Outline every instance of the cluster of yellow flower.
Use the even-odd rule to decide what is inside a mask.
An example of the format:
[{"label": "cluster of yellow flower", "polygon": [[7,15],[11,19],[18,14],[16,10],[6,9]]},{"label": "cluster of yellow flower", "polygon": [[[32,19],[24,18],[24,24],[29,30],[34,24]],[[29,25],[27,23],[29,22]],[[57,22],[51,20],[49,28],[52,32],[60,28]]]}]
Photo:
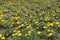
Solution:
[{"label": "cluster of yellow flower", "polygon": [[[1,5],[2,8],[0,8],[0,25],[3,25],[3,27],[2,28],[6,28],[6,31],[8,28],[14,28],[11,35],[13,38],[14,36],[19,36],[19,37],[26,36],[26,37],[32,36],[34,32],[36,33],[36,35],[39,35],[39,36],[44,34],[44,31],[48,31],[46,32],[47,34],[44,35],[48,37],[52,37],[52,36],[55,36],[53,35],[54,33],[53,31],[55,31],[54,28],[57,28],[60,27],[60,18],[59,18],[60,16],[59,15],[60,15],[60,10],[59,9],[54,7],[53,8],[51,7],[49,8],[49,7],[47,7],[48,9],[47,10],[45,9],[41,6],[41,9],[40,7],[39,4],[35,4],[35,3],[33,3],[32,1],[30,1],[29,2],[27,1],[25,2],[24,0],[23,1],[16,1],[16,2],[15,1],[6,1],[5,4]],[[5,40],[5,37],[2,34],[0,34],[0,37],[1,39]],[[42,2],[42,0],[41,1],[42,4],[44,4],[45,3],[46,6],[46,3],[44,1]],[[30,2],[32,3],[30,4]],[[4,9],[4,8],[6,8]],[[40,1],[39,1],[40,2]],[[44,3],[43,2],[44,2]],[[53,31],[52,31],[53,30]],[[35,31],[36,31],[36,32]],[[9,34],[8,35],[9,35]]]},{"label": "cluster of yellow flower", "polygon": [[5,38],[1,33],[0,36],[1,39],[0,40],[5,40]]}]

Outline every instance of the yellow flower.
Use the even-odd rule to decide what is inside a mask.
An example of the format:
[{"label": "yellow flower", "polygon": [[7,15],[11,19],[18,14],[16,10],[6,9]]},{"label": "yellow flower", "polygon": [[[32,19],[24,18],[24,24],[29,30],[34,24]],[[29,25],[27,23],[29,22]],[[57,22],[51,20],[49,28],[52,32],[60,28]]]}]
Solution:
[{"label": "yellow flower", "polygon": [[26,33],[25,36],[28,36]]},{"label": "yellow flower", "polygon": [[59,24],[59,21],[56,21],[56,24]]},{"label": "yellow flower", "polygon": [[21,26],[24,26],[24,24],[21,24]]},{"label": "yellow flower", "polygon": [[15,17],[15,20],[17,20],[21,17]]},{"label": "yellow flower", "polygon": [[51,26],[53,26],[53,23],[50,23]]},{"label": "yellow flower", "polygon": [[29,17],[32,18],[32,15]]},{"label": "yellow flower", "polygon": [[38,31],[37,34],[39,35],[43,32],[40,31]]},{"label": "yellow flower", "polygon": [[17,36],[22,36],[22,33],[18,33]]},{"label": "yellow flower", "polygon": [[15,34],[12,34],[12,36],[15,36]]},{"label": "yellow flower", "polygon": [[48,14],[50,14],[49,11]]},{"label": "yellow flower", "polygon": [[10,27],[13,27],[13,25],[10,25]]},{"label": "yellow flower", "polygon": [[52,37],[52,35],[54,34],[50,33],[46,36],[51,37]]},{"label": "yellow flower", "polygon": [[6,39],[4,38],[6,37],[1,37],[2,40]]},{"label": "yellow flower", "polygon": [[14,24],[15,23],[11,21],[10,24]]},{"label": "yellow flower", "polygon": [[2,17],[5,15],[0,15]]},{"label": "yellow flower", "polygon": [[40,19],[41,20],[43,20],[42,16]]},{"label": "yellow flower", "polygon": [[20,33],[22,31],[19,30],[16,32]]},{"label": "yellow flower", "polygon": [[20,24],[19,20],[18,22],[17,20],[16,24]]},{"label": "yellow flower", "polygon": [[45,20],[46,21],[50,20],[50,18],[48,17],[46,17]]},{"label": "yellow flower", "polygon": [[14,19],[16,17],[11,16],[11,19]]},{"label": "yellow flower", "polygon": [[55,17],[58,18],[58,16]]},{"label": "yellow flower", "polygon": [[43,26],[44,29],[49,28],[47,26]]},{"label": "yellow flower", "polygon": [[36,27],[36,29],[39,29],[39,27]]},{"label": "yellow flower", "polygon": [[18,14],[21,10],[17,10]]},{"label": "yellow flower", "polygon": [[0,20],[3,22],[5,22],[5,20]]},{"label": "yellow flower", "polygon": [[29,33],[25,34],[25,36],[32,36],[30,35],[32,34]]},{"label": "yellow flower", "polygon": [[28,25],[27,22],[26,25]]},{"label": "yellow flower", "polygon": [[48,23],[47,26],[53,26],[55,24],[51,23]]},{"label": "yellow flower", "polygon": [[2,34],[0,34],[0,37],[2,37]]},{"label": "yellow flower", "polygon": [[53,10],[51,11],[55,13],[55,11]]},{"label": "yellow flower", "polygon": [[24,6],[21,6],[22,9],[24,9]]},{"label": "yellow flower", "polygon": [[38,24],[38,21],[36,21],[35,24]]},{"label": "yellow flower", "polygon": [[51,30],[47,30],[47,32],[51,32]]},{"label": "yellow flower", "polygon": [[28,36],[31,36],[30,32],[29,34],[28,32]]},{"label": "yellow flower", "polygon": [[0,10],[0,14],[1,13],[4,11]]},{"label": "yellow flower", "polygon": [[30,25],[25,28],[32,28]]},{"label": "yellow flower", "polygon": [[28,31],[28,33],[31,33],[33,31]]},{"label": "yellow flower", "polygon": [[30,14],[30,18],[32,18],[32,14]]},{"label": "yellow flower", "polygon": [[35,21],[37,20],[32,20]]},{"label": "yellow flower", "polygon": [[57,26],[60,27],[60,25]]},{"label": "yellow flower", "polygon": [[17,30],[13,30],[13,32],[17,32]]},{"label": "yellow flower", "polygon": [[18,29],[22,27],[21,26],[18,26],[14,29]]},{"label": "yellow flower", "polygon": [[28,14],[25,14],[25,16],[28,16]]}]

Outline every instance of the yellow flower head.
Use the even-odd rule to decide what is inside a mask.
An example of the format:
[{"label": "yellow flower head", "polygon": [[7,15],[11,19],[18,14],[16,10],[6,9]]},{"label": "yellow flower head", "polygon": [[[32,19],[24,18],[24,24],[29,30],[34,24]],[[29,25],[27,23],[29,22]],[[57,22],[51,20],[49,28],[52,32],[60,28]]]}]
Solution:
[{"label": "yellow flower head", "polygon": [[1,37],[2,40],[6,39],[4,38],[6,37]]},{"label": "yellow flower head", "polygon": [[2,34],[0,34],[0,37],[2,37]]},{"label": "yellow flower head", "polygon": [[31,28],[31,26],[27,26],[26,28]]},{"label": "yellow flower head", "polygon": [[43,32],[40,31],[38,31],[37,34],[39,35]]},{"label": "yellow flower head", "polygon": [[28,31],[28,33],[31,33],[33,31]]},{"label": "yellow flower head", "polygon": [[53,26],[55,24],[53,23],[48,23],[47,26]]},{"label": "yellow flower head", "polygon": [[12,36],[15,36],[17,34],[12,34]]},{"label": "yellow flower head", "polygon": [[51,30],[47,30],[47,32],[51,32]]},{"label": "yellow flower head", "polygon": [[44,29],[49,28],[47,26],[43,26]]},{"label": "yellow flower head", "polygon": [[22,28],[24,25],[25,24],[21,24]]},{"label": "yellow flower head", "polygon": [[57,24],[59,24],[59,21],[54,22]]},{"label": "yellow flower head", "polygon": [[29,34],[28,32],[28,36],[31,36],[30,32]]},{"label": "yellow flower head", "polygon": [[20,24],[19,20],[18,22],[17,20],[16,24]]},{"label": "yellow flower head", "polygon": [[17,33],[17,36],[22,36],[22,33]]},{"label": "yellow flower head", "polygon": [[17,32],[17,30],[13,30],[13,32]]},{"label": "yellow flower head", "polygon": [[52,37],[52,35],[54,34],[50,33],[46,36],[51,37]]}]

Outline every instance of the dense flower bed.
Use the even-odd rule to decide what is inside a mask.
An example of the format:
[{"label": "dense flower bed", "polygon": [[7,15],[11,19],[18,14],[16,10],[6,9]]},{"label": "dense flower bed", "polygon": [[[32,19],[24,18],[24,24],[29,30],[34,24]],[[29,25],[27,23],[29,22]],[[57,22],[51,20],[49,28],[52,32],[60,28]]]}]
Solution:
[{"label": "dense flower bed", "polygon": [[60,0],[0,0],[0,40],[60,40],[59,38],[60,36],[59,37],[60,33],[59,35],[60,31]]}]

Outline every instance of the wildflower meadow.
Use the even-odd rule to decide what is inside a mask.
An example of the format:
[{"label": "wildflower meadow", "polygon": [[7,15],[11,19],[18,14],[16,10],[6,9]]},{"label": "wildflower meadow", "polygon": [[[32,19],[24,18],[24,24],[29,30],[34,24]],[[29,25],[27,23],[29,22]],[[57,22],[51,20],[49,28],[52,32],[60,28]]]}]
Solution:
[{"label": "wildflower meadow", "polygon": [[0,40],[60,40],[60,0],[0,0]]}]

